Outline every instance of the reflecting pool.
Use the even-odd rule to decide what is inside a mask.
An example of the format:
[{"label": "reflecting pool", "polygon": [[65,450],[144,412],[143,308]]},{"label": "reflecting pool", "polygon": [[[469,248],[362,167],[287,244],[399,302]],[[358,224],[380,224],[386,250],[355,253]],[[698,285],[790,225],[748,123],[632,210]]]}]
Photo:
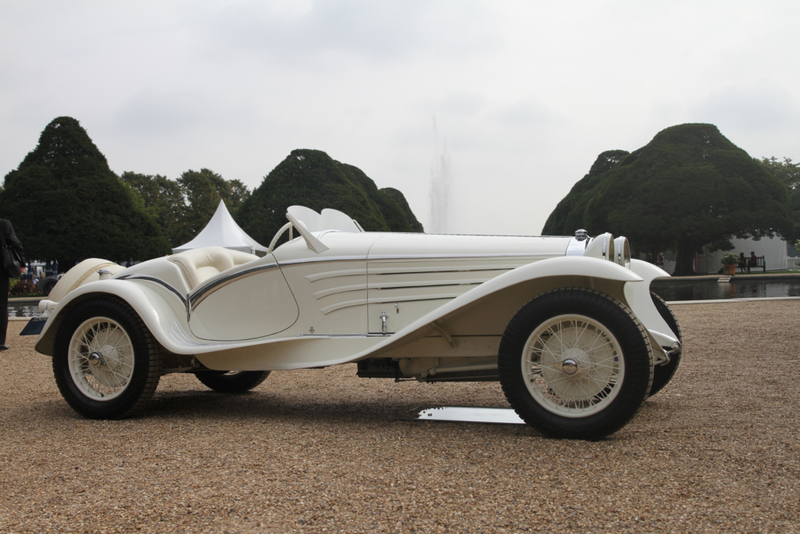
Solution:
[{"label": "reflecting pool", "polygon": [[681,281],[677,280],[661,281],[656,280],[651,285],[652,290],[667,301],[715,300],[720,299],[755,298],[772,298],[792,296],[800,298],[800,279],[760,280],[751,280],[743,279],[737,280],[730,282],[718,282],[714,280],[704,281],[693,280]]}]

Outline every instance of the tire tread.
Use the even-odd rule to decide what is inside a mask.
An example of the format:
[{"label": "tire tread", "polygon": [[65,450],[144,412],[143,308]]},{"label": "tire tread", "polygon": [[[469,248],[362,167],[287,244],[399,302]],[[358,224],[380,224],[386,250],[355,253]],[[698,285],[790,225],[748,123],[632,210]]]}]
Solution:
[{"label": "tire tread", "polygon": [[[155,340],[141,319],[127,303],[118,299],[109,297],[94,297],[76,304],[74,308],[65,311],[66,315],[57,331],[54,345],[53,368],[56,383],[65,400],[77,412],[86,418],[95,419],[120,419],[128,417],[141,410],[152,397],[156,390],[160,379],[162,366],[161,347]],[[106,315],[122,324],[134,347],[134,353],[144,345],[147,352],[147,369],[144,377],[136,374],[141,362],[137,354],[134,372],[131,382],[118,398],[103,402],[87,399],[73,390],[67,360],[70,341],[75,330],[84,320],[101,315]]]},{"label": "tire tread", "polygon": [[[622,428],[636,412],[648,396],[654,377],[653,355],[646,329],[629,308],[615,298],[596,290],[579,287],[567,287],[552,290],[539,295],[524,305],[510,321],[502,338],[499,351],[498,364],[501,386],[508,401],[522,419],[529,425],[550,437],[594,440],[602,438]],[[635,386],[633,390],[628,389],[627,399],[621,395],[611,403],[615,408],[615,414],[609,415],[610,407],[600,413],[582,418],[563,418],[547,412],[534,401],[521,379],[520,358],[522,347],[535,326],[548,317],[564,313],[563,307],[591,309],[601,316],[594,318],[601,321],[614,315],[620,322],[628,321],[624,339],[620,339],[622,333],[613,332],[622,346],[634,346],[637,354],[630,356],[645,358],[649,361],[642,365],[629,365],[626,358],[626,382],[632,381]]]}]

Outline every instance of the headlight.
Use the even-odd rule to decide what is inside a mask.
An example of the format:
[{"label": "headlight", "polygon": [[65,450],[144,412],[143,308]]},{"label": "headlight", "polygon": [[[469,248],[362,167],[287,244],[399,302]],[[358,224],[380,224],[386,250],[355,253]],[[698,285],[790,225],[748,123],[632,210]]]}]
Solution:
[{"label": "headlight", "polygon": [[630,244],[627,238],[622,235],[614,240],[614,243],[616,254],[614,261],[625,268],[630,268],[631,260]]},{"label": "headlight", "polygon": [[614,236],[610,233],[604,233],[594,238],[586,248],[584,255],[610,261],[616,261],[615,250],[615,243]]}]

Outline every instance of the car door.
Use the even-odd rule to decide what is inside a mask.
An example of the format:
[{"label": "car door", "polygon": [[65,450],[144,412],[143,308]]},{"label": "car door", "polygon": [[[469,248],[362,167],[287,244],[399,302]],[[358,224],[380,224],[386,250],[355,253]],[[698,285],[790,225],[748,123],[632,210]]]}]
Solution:
[{"label": "car door", "polygon": [[202,339],[221,341],[232,341],[254,339],[275,334],[291,327],[298,318],[298,307],[274,255],[270,254],[260,259],[231,269],[205,282],[189,295],[189,325],[194,335]]}]

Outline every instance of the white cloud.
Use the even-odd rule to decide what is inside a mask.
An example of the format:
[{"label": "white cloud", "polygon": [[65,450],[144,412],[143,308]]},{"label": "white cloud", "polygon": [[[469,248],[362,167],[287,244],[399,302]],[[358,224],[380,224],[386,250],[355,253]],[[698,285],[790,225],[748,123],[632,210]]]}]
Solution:
[{"label": "white cloud", "polygon": [[428,222],[430,178],[441,142],[446,139],[451,180],[448,229],[467,232],[536,233],[557,203],[587,171],[599,153],[611,149],[637,150],[665,127],[687,122],[713,122],[724,135],[756,157],[772,155],[798,160],[797,33],[798,8],[793,2],[679,1],[663,4],[626,1],[539,3],[523,1],[318,1],[308,0],[185,2],[177,0],[117,2],[51,0],[33,3],[4,3],[0,9],[0,68],[4,74],[0,90],[0,171],[4,174],[16,167],[49,121],[64,114],[78,118],[117,172],[128,170],[176,177],[185,170],[206,167],[254,187],[294,148],[315,148],[362,169],[380,185],[401,189],[424,224]]}]

